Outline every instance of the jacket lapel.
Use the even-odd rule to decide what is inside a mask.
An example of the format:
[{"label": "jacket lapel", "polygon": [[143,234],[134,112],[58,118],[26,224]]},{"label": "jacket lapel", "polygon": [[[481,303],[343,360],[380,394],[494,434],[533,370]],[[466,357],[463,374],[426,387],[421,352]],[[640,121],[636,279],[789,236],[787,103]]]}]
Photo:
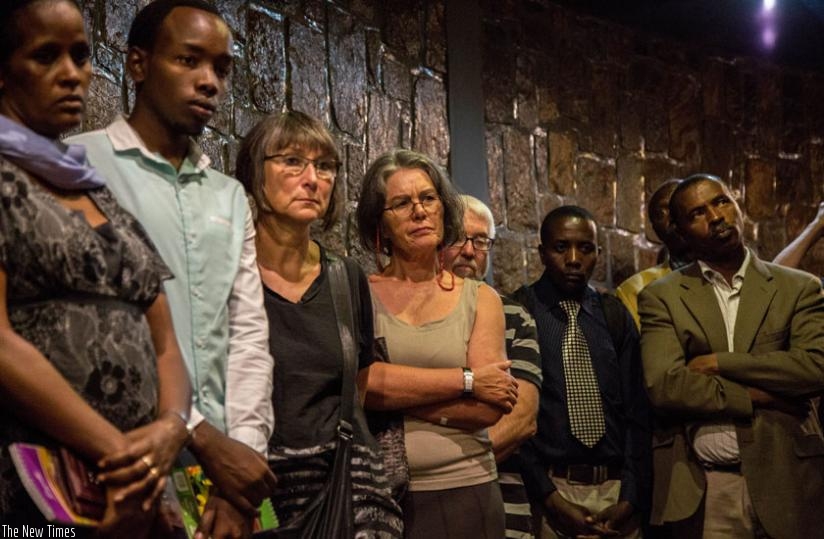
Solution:
[{"label": "jacket lapel", "polygon": [[751,263],[745,275],[738,311],[734,339],[734,347],[736,352],[748,352],[752,347],[754,339],[761,327],[769,307],[777,291],[770,272],[766,265],[761,262],[755,255],[751,253]]},{"label": "jacket lapel", "polygon": [[704,333],[710,350],[717,351],[728,351],[726,328],[712,285],[705,280],[700,272],[700,268],[697,263],[693,263],[682,271],[681,285],[682,289],[682,301]]}]

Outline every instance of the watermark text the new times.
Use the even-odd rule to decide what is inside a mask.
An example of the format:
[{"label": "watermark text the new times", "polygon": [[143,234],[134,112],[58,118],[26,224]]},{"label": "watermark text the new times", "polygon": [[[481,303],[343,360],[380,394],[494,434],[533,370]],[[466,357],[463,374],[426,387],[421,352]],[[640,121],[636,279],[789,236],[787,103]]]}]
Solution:
[{"label": "watermark text the new times", "polygon": [[75,538],[75,528],[49,524],[45,526],[30,526],[24,525],[18,526],[14,526],[3,524],[0,528],[0,537],[5,538]]}]

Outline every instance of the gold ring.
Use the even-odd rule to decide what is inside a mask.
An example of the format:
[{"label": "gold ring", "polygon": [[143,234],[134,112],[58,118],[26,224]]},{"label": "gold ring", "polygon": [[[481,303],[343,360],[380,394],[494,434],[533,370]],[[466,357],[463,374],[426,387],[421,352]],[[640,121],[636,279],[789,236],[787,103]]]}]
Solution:
[{"label": "gold ring", "polygon": [[153,467],[153,465],[152,461],[150,457],[146,455],[144,455],[140,459],[146,467],[149,472],[150,472]]},{"label": "gold ring", "polygon": [[157,468],[158,467],[151,467],[149,471],[149,474],[155,478],[158,478],[159,476],[159,472]]}]

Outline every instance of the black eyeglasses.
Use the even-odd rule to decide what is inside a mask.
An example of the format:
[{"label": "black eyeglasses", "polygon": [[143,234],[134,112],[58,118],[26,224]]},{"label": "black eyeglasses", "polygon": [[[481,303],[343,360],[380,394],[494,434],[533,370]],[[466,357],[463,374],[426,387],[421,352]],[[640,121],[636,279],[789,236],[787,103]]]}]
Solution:
[{"label": "black eyeglasses", "polygon": [[303,173],[311,162],[314,166],[315,170],[318,177],[327,180],[336,178],[340,167],[340,162],[330,158],[309,159],[299,155],[291,154],[273,154],[264,156],[264,160],[272,160],[284,168],[285,173],[291,176],[297,176]]},{"label": "black eyeglasses", "polygon": [[467,236],[462,240],[458,240],[452,244],[452,246],[461,249],[465,246],[467,242],[471,242],[474,249],[481,251],[489,251],[492,247],[495,240],[484,236],[477,236],[473,237]]}]

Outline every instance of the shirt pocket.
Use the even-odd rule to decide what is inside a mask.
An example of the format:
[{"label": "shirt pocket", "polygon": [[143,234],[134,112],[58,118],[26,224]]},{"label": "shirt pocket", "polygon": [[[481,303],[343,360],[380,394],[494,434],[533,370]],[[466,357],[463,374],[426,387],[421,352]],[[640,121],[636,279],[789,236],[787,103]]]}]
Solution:
[{"label": "shirt pocket", "polygon": [[207,273],[210,286],[216,287],[211,292],[222,296],[228,296],[228,291],[233,283],[238,269],[239,255],[238,248],[242,242],[234,238],[235,228],[231,220],[218,214],[212,214],[207,217],[202,230],[195,232],[199,237],[198,251],[203,258],[203,271]]}]

